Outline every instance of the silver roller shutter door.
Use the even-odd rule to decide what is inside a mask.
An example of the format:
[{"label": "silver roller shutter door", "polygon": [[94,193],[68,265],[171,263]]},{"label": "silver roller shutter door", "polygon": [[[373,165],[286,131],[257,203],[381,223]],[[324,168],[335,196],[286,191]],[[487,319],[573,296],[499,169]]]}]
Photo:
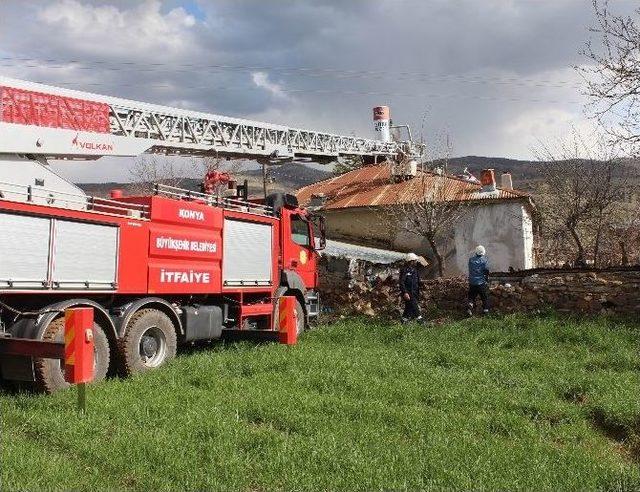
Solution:
[{"label": "silver roller shutter door", "polygon": [[62,288],[111,288],[116,281],[117,252],[118,242],[118,227],[57,220],[55,225],[54,260],[52,279],[56,286]]},{"label": "silver roller shutter door", "polygon": [[50,219],[0,213],[0,287],[27,288],[43,288],[48,276],[48,269],[50,242]]},{"label": "silver roller shutter door", "polygon": [[225,219],[224,224],[223,242],[224,246],[223,265],[223,280],[225,285],[270,285],[272,281],[272,228],[271,224],[256,223]]}]

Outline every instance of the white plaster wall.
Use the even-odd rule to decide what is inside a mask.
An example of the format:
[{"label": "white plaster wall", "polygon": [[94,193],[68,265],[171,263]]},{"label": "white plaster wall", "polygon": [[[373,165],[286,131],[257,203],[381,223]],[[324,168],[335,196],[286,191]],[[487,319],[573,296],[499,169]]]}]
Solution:
[{"label": "white plaster wall", "polygon": [[[53,172],[50,167],[33,160],[16,156],[6,155],[8,156],[0,156],[0,196],[13,201],[27,201],[27,187],[32,186],[32,203],[53,205],[75,209],[86,209],[86,204],[84,200],[85,194],[80,188]],[[37,185],[35,180],[42,180],[43,185]]]},{"label": "white plaster wall", "polygon": [[533,235],[531,231],[531,221],[522,204],[515,202],[503,202],[484,205],[476,205],[455,225],[455,266],[459,273],[467,273],[468,258],[472,255],[476,246],[482,244],[486,249],[491,271],[508,271],[510,266],[517,270],[533,267]]},{"label": "white plaster wall", "polygon": [[381,247],[389,249],[393,249],[395,237],[395,232],[392,231],[393,227],[385,217],[374,207],[371,208],[364,207],[360,208],[333,210],[325,211],[327,232],[327,237],[331,239],[342,240],[368,246]]},{"label": "white plaster wall", "polygon": [[[468,260],[478,243],[485,246],[490,263],[490,268],[494,271],[508,271],[510,266],[517,270],[534,267],[533,256],[533,237],[531,216],[520,202],[504,202],[482,203],[470,207],[462,218],[453,226],[449,236],[442,240],[440,251],[445,258],[445,275],[450,276],[462,274],[466,276]],[[403,252],[413,251],[426,257],[430,257],[430,248],[425,238],[403,231],[402,227],[395,226],[380,218],[380,212],[375,208],[363,208],[327,211],[327,232],[330,239],[342,240],[368,246],[380,247]]]},{"label": "white plaster wall", "polygon": [[522,209],[522,221],[524,244],[524,269],[535,268],[534,255],[534,244],[533,223],[531,215],[524,206]]}]

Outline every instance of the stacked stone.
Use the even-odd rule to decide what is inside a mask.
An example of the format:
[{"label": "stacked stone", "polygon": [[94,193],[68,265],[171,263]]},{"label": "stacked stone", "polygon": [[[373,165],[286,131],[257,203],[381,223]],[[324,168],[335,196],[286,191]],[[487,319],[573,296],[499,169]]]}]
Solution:
[{"label": "stacked stone", "polygon": [[399,304],[399,291],[397,287],[400,264],[378,264],[360,260],[339,258],[323,257],[320,263],[319,272],[319,289],[324,312],[331,314],[361,314],[369,316],[393,316],[397,311]]},{"label": "stacked stone", "polygon": [[503,312],[509,312],[552,308],[558,311],[588,314],[606,313],[637,314],[640,310],[640,270],[627,270],[613,271],[593,271],[564,273],[556,272],[545,272],[522,277],[500,277],[500,283],[494,283],[491,292],[496,309]]},{"label": "stacked stone", "polygon": [[[501,313],[524,312],[552,309],[560,312],[584,314],[610,313],[636,315],[640,312],[640,267],[636,269],[593,271],[569,271],[553,270],[525,273],[492,275],[490,285],[492,311]],[[338,258],[323,258],[319,270],[321,299],[326,312],[337,314],[361,314],[371,316],[397,316],[402,308],[397,283],[401,264],[377,264],[361,260]],[[422,281],[422,304],[424,309],[435,308],[444,311],[462,314],[466,309],[467,280],[463,276]]]}]

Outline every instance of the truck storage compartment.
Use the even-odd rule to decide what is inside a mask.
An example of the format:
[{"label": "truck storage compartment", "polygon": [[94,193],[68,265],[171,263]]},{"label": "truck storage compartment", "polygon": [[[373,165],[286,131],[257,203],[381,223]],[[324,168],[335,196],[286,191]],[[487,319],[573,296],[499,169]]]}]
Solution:
[{"label": "truck storage compartment", "polygon": [[268,286],[272,284],[272,271],[273,267],[272,248],[272,224],[234,220],[225,218],[223,231],[223,286]]},{"label": "truck storage compartment", "polygon": [[51,219],[0,213],[0,288],[31,289],[45,288],[48,277]]},{"label": "truck storage compartment", "polygon": [[115,289],[117,278],[117,269],[119,228],[115,226],[29,216],[2,212],[0,216],[0,289],[71,289],[75,290],[92,289]]},{"label": "truck storage compartment", "polygon": [[55,226],[53,255],[55,259],[52,270],[52,279],[54,287],[79,289],[84,288],[111,288],[115,286],[116,281],[118,238],[118,227],[68,221],[56,220]]}]

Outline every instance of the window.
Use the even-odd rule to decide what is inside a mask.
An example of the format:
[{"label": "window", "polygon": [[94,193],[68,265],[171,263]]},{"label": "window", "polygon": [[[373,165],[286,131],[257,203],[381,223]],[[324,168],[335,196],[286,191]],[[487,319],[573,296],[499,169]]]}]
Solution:
[{"label": "window", "polygon": [[304,246],[309,246],[309,229],[307,221],[303,220],[300,216],[293,216],[291,219],[291,223],[292,239],[295,243]]}]

